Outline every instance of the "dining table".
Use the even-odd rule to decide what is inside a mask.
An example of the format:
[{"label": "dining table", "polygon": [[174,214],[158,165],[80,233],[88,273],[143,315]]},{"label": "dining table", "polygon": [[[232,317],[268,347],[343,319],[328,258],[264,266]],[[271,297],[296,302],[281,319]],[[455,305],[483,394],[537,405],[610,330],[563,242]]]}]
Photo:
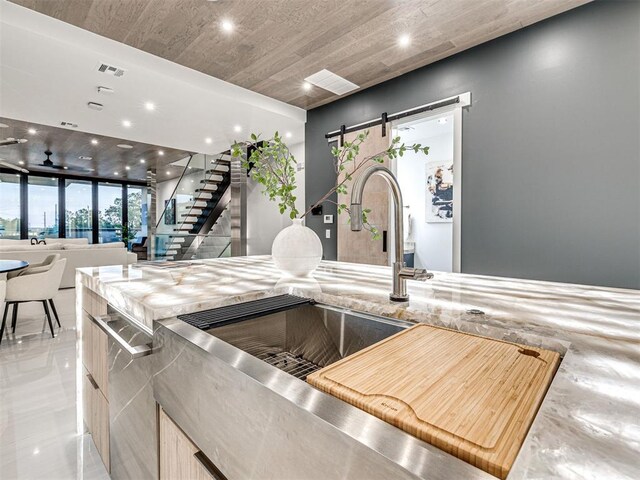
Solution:
[{"label": "dining table", "polygon": [[21,270],[29,266],[29,262],[21,260],[0,260],[0,274],[14,271]]}]

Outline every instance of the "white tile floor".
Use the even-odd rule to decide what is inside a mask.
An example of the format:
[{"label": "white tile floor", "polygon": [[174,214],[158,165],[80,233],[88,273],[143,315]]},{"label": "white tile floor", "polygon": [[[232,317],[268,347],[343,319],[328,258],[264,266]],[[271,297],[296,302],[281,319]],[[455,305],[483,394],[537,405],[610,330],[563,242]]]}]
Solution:
[{"label": "white tile floor", "polygon": [[[76,425],[76,369],[75,289],[60,290],[55,300],[62,327],[55,329],[57,338],[52,338],[48,326],[44,327],[44,312],[41,304],[35,303],[20,305],[17,326],[15,335],[6,332],[0,347],[0,479],[45,479],[49,480],[86,479],[109,479],[89,434],[78,435]],[[0,316],[5,306],[0,304]]]}]

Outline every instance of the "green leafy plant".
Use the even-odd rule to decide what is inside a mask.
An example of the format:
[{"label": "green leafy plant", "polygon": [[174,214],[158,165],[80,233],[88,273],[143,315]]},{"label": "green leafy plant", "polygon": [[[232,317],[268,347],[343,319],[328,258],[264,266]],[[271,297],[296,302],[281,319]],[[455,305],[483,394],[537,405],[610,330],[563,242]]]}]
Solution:
[{"label": "green leafy plant", "polygon": [[[249,142],[236,142],[232,147],[232,156],[241,159],[243,167],[250,171],[251,178],[265,187],[263,193],[273,201],[277,201],[281,215],[288,210],[290,219],[304,218],[316,207],[326,202],[336,204],[338,214],[351,212],[347,204],[335,202],[331,197],[335,194],[348,194],[347,184],[353,180],[355,174],[372,163],[383,163],[387,159],[395,159],[403,156],[408,151],[428,155],[429,147],[419,144],[405,145],[398,136],[393,138],[388,148],[376,154],[359,158],[360,148],[369,136],[368,130],[361,133],[351,142],[344,141],[342,146],[331,148],[336,176],[336,183],[326,194],[313,204],[301,215],[295,205],[296,198],[295,194],[296,184],[295,175],[297,162],[290,150],[277,132],[268,140],[261,140],[260,135],[252,134]],[[379,238],[379,230],[368,221],[371,209],[364,209],[362,213],[364,228],[370,231],[374,238]],[[247,156],[248,149],[252,152]]]}]

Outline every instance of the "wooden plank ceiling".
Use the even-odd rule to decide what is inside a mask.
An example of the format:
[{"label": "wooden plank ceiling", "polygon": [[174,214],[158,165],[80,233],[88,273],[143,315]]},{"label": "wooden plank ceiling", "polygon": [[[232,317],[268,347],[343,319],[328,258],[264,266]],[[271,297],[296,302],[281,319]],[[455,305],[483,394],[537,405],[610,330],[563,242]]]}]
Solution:
[{"label": "wooden plank ceiling", "polygon": [[[364,88],[371,86],[588,2],[589,0],[217,0],[11,0],[16,3],[85,29],[221,79],[297,106],[308,109],[336,100],[338,96],[316,87],[307,92],[302,87],[304,78],[325,68]],[[403,48],[397,42],[402,34],[410,35],[411,43]],[[233,31],[227,32],[220,28],[224,19],[234,23]]]},{"label": "wooden plank ceiling", "polygon": [[[183,169],[170,164],[188,156],[190,152],[98,135],[62,128],[34,124],[0,117],[0,139],[13,138],[23,138],[29,140],[22,144],[0,146],[0,160],[36,172],[90,177],[95,178],[140,181],[145,181],[147,168],[156,168],[162,180],[173,178],[180,175]],[[40,166],[46,158],[45,149],[52,152],[51,159],[54,164],[72,167],[67,170],[49,168]],[[74,166],[94,170],[89,172],[72,170]],[[133,147],[129,149],[119,148],[117,144],[127,144]],[[92,160],[80,159],[79,156],[90,156]],[[34,129],[36,133],[29,133],[30,129]],[[93,144],[91,140],[96,140],[98,144]]]}]

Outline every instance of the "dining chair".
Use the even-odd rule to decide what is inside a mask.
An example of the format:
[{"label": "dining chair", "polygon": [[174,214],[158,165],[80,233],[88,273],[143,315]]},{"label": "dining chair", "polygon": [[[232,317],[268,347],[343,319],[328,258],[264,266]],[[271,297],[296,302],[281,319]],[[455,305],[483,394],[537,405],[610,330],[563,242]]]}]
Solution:
[{"label": "dining chair", "polygon": [[17,275],[13,276],[7,280],[4,312],[0,332],[0,344],[2,339],[6,325],[9,307],[13,305],[12,320],[12,332],[15,333],[19,303],[42,302],[52,336],[55,337],[49,305],[53,311],[57,324],[61,327],[53,299],[59,288],[66,263],[66,259],[60,259],[60,254],[48,256],[41,264],[31,265]]}]

